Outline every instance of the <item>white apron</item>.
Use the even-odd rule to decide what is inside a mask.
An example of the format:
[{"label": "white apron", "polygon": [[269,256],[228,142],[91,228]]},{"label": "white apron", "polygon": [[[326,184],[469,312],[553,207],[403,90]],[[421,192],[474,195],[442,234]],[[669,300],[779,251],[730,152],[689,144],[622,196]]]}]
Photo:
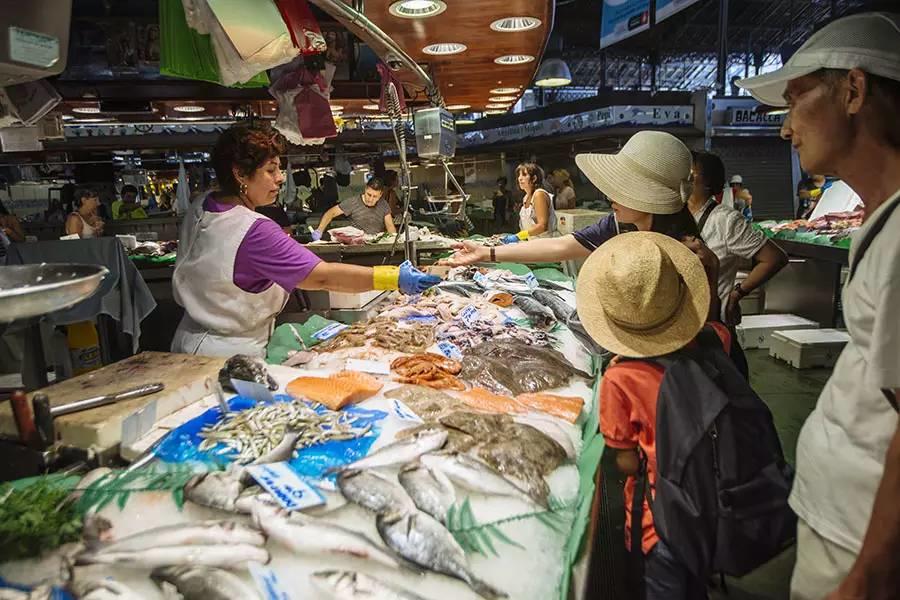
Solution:
[{"label": "white apron", "polygon": [[203,211],[204,197],[199,197],[193,203],[182,225],[177,261],[173,277],[174,299],[185,309],[185,313],[175,333],[172,344],[172,352],[218,356],[230,356],[238,353],[263,356],[277,316],[285,306],[289,295],[276,283],[260,293],[249,293],[236,286],[233,281],[235,259],[239,248],[250,227],[259,219],[268,218],[239,205],[223,213]]},{"label": "white apron", "polygon": [[[533,198],[531,204],[527,206],[523,203],[521,208],[519,217],[520,221],[520,231],[524,231],[529,230],[537,224],[536,215],[534,208]],[[547,226],[547,230],[543,233],[533,237],[537,238],[546,237],[553,237],[557,230],[557,220],[554,205],[553,195],[543,189],[549,198],[549,213]]]}]

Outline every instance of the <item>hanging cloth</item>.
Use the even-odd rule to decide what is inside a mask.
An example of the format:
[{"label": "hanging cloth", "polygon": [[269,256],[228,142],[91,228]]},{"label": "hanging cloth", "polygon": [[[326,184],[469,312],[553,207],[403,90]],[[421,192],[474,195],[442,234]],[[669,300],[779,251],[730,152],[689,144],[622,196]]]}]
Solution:
[{"label": "hanging cloth", "polygon": [[183,215],[188,212],[190,204],[190,194],[189,183],[185,167],[182,159],[179,159],[178,185],[178,189],[176,193],[176,199],[175,206],[177,215]]},{"label": "hanging cloth", "polygon": [[286,168],[286,181],[282,189],[281,204],[283,206],[289,206],[294,202],[296,195],[296,188],[292,174],[293,170],[292,164],[290,158],[288,158]]},{"label": "hanging cloth", "polygon": [[281,14],[291,36],[294,45],[303,55],[320,54],[326,51],[327,45],[319,25],[306,0],[276,0],[276,4]]}]

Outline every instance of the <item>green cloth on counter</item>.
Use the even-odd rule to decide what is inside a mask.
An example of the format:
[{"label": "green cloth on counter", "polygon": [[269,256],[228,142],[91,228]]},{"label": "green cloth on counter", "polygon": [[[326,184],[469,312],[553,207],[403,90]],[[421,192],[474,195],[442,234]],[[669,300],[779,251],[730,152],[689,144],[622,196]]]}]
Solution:
[{"label": "green cloth on counter", "polygon": [[574,288],[574,280],[557,268],[553,267],[543,267],[539,268],[533,268],[532,271],[536,278],[540,281],[548,281],[560,283],[572,283]]},{"label": "green cloth on counter", "polygon": [[338,322],[327,319],[318,315],[313,315],[303,324],[291,323],[281,324],[275,329],[267,347],[267,362],[271,364],[281,364],[287,359],[290,352],[304,350],[297,338],[297,333],[301,337],[308,350],[321,342],[313,336],[323,329]]}]

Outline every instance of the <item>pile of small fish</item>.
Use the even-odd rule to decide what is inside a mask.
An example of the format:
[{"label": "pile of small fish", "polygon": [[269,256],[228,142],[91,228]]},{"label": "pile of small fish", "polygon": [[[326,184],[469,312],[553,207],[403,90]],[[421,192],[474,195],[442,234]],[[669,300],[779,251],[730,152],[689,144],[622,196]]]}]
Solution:
[{"label": "pile of small fish", "polygon": [[369,431],[370,426],[353,427],[357,418],[348,413],[325,410],[318,412],[306,403],[295,401],[257,405],[242,411],[226,414],[223,419],[201,429],[199,435],[203,440],[198,449],[202,451],[210,450],[220,444],[224,446],[217,453],[224,454],[236,453],[235,462],[244,463],[253,461],[272,462],[264,459],[274,452],[285,456],[275,460],[287,460],[296,454],[298,449],[333,440],[348,440],[363,436]]}]

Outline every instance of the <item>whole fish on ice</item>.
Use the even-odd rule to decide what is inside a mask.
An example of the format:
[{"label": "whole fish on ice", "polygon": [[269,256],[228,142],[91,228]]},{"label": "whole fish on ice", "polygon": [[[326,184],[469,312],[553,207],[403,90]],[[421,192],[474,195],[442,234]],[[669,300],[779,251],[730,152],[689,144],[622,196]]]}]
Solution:
[{"label": "whole fish on ice", "polygon": [[248,525],[234,521],[217,520],[181,523],[149,529],[130,536],[113,541],[100,547],[97,552],[132,552],[165,546],[236,544],[246,544],[263,547],[266,539],[260,531]]},{"label": "whole fish on ice", "polygon": [[465,454],[450,455],[446,454],[430,454],[421,456],[420,461],[426,466],[434,470],[439,470],[448,478],[455,483],[473,491],[490,495],[502,495],[520,498],[530,503],[536,503],[547,508],[547,498],[534,498],[514,483],[500,474],[480,460],[472,456]]},{"label": "whole fish on ice", "polygon": [[396,481],[371,470],[346,470],[339,473],[337,477],[337,485],[343,496],[352,502],[376,513],[385,512],[408,512],[416,509],[413,501]]},{"label": "whole fish on ice", "polygon": [[316,572],[309,576],[313,585],[336,600],[427,600],[414,593],[366,574],[354,571],[326,570]]},{"label": "whole fish on ice", "polygon": [[414,436],[396,441],[381,448],[365,457],[346,466],[344,470],[355,469],[365,469],[389,466],[411,462],[423,454],[435,451],[443,446],[447,438],[447,432],[442,429],[430,428],[421,430]]},{"label": "whole fish on ice", "polygon": [[184,600],[260,600],[260,596],[256,589],[235,574],[223,569],[188,565],[182,566],[158,568],[151,573],[151,579],[158,584],[165,582],[173,585]]},{"label": "whole fish on ice", "polygon": [[80,580],[70,584],[69,587],[78,600],[144,600],[144,596],[136,592],[129,587],[115,580],[106,578],[104,579],[96,579]]},{"label": "whole fish on ice", "polygon": [[537,300],[529,295],[515,295],[514,304],[524,312],[536,328],[546,330],[552,329],[556,325],[557,321],[553,311]]},{"label": "whole fish on ice", "polygon": [[454,487],[447,477],[439,470],[432,470],[417,461],[403,467],[398,476],[400,483],[409,495],[417,508],[444,523],[450,507],[457,501]]},{"label": "whole fish on ice", "polygon": [[263,548],[248,544],[219,544],[217,545],[201,545],[167,546],[134,551],[110,552],[90,552],[79,555],[76,559],[76,565],[97,564],[107,564],[154,569],[160,567],[179,565],[192,565],[225,568],[230,568],[242,566],[249,562],[268,563],[270,554]]}]

